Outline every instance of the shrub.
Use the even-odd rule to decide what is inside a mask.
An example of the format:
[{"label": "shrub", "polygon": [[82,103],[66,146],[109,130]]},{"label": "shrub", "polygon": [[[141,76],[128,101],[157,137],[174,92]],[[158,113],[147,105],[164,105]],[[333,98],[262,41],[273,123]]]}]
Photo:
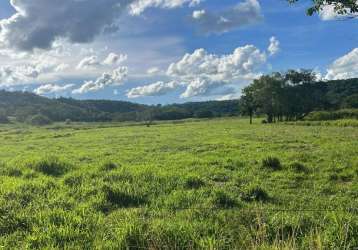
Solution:
[{"label": "shrub", "polygon": [[290,167],[292,170],[298,173],[308,173],[309,171],[309,169],[304,165],[298,162],[295,162],[291,164]]},{"label": "shrub", "polygon": [[51,157],[40,161],[36,163],[32,166],[33,169],[46,175],[57,177],[62,175],[66,173],[70,168],[70,166],[66,163],[62,162],[58,159],[53,157]]},{"label": "shrub", "polygon": [[265,190],[260,187],[256,186],[256,187],[251,188],[243,195],[243,199],[246,201],[250,202],[251,201],[258,201],[265,202],[269,201],[270,198],[268,194]]},{"label": "shrub", "polygon": [[237,206],[238,205],[236,200],[230,196],[230,195],[223,191],[219,191],[215,192],[213,200],[214,205],[219,208],[232,208]]},{"label": "shrub", "polygon": [[28,119],[28,123],[35,126],[41,126],[50,125],[52,122],[48,117],[41,114],[36,114],[38,115],[35,115]]},{"label": "shrub", "polygon": [[267,168],[273,170],[281,170],[282,168],[282,167],[281,163],[279,159],[275,157],[267,157],[267,158],[262,160],[262,166],[263,168]]},{"label": "shrub", "polygon": [[342,110],[332,111],[315,111],[308,114],[305,118],[305,120],[314,121],[336,120],[343,119],[358,119],[358,109],[340,109]]},{"label": "shrub", "polygon": [[200,177],[196,176],[191,176],[187,178],[185,182],[185,187],[189,189],[197,189],[205,185],[205,183]]}]

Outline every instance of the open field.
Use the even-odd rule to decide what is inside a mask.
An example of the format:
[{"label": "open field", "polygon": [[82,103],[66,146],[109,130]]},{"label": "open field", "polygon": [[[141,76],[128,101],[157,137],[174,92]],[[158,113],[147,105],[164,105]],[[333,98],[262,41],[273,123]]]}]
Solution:
[{"label": "open field", "polygon": [[89,249],[270,249],[354,249],[358,246],[358,127],[318,126],[304,126],[279,124],[271,125],[255,124],[250,126],[247,120],[231,119],[219,119],[191,122],[158,124],[152,127],[87,124],[39,128],[10,125],[0,127],[0,249],[48,248]]}]

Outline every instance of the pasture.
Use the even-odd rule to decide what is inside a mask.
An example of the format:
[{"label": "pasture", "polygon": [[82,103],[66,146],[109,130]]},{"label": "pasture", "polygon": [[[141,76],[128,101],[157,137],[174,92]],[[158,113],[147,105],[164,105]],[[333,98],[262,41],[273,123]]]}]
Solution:
[{"label": "pasture", "polygon": [[260,124],[259,120],[250,126],[247,120],[233,118],[157,124],[149,127],[138,124],[60,124],[39,128],[21,125],[0,125],[0,249],[217,249],[355,249],[358,244],[358,127],[322,126],[309,126],[294,124]]}]

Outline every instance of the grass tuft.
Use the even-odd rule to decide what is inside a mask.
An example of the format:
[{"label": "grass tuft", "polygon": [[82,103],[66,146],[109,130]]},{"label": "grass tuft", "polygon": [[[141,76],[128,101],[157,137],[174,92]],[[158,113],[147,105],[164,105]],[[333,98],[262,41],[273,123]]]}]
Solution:
[{"label": "grass tuft", "polygon": [[63,175],[68,172],[71,168],[71,166],[55,157],[49,157],[47,158],[39,161],[33,164],[31,164],[31,168],[46,175],[55,177],[59,177]]},{"label": "grass tuft", "polygon": [[279,159],[275,157],[268,157],[262,160],[262,166],[263,168],[270,169],[275,171],[283,169],[282,168],[282,167],[281,163]]}]

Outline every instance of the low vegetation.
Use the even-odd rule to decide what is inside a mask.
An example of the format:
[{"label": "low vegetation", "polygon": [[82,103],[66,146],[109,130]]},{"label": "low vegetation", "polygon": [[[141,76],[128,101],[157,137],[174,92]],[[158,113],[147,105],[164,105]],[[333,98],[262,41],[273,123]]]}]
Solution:
[{"label": "low vegetation", "polygon": [[9,249],[275,249],[354,249],[358,244],[358,131],[356,127],[320,126],[301,126],[294,124],[262,124],[257,119],[252,126],[245,120],[227,118],[190,122],[156,123],[149,127],[142,124],[123,125],[114,123],[100,124],[57,124],[49,126],[31,127],[19,124],[0,125],[0,237],[0,248]]}]

